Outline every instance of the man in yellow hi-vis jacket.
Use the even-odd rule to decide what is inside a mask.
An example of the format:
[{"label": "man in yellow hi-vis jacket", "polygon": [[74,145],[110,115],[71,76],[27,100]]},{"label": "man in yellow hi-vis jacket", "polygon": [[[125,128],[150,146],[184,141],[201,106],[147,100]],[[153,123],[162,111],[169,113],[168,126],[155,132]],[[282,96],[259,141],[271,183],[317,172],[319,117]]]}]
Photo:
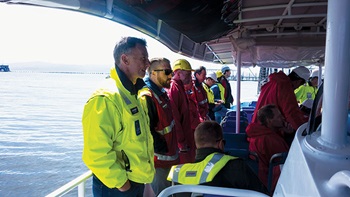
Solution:
[{"label": "man in yellow hi-vis jacket", "polygon": [[94,196],[123,196],[128,197],[143,196],[144,188],[144,183],[151,183],[154,177],[155,172],[153,158],[154,153],[152,136],[150,132],[149,120],[147,114],[147,109],[143,109],[140,102],[137,98],[138,90],[144,86],[143,78],[149,65],[148,54],[146,47],[146,41],[142,39],[131,37],[125,37],[115,47],[114,52],[115,68],[111,69],[111,75],[105,82],[100,89],[95,91],[85,105],[82,119],[84,138],[83,160],[86,165],[93,173],[93,192]]}]

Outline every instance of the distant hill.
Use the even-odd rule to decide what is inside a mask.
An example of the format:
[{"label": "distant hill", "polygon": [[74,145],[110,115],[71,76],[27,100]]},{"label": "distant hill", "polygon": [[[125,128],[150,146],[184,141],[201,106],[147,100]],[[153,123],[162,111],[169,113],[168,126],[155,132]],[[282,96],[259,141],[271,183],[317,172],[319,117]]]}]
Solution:
[{"label": "distant hill", "polygon": [[93,73],[109,73],[109,68],[110,70],[111,65],[76,65],[62,64],[58,64],[43,62],[21,62],[19,63],[10,63],[9,65],[10,69],[14,72],[18,71],[39,72],[74,72]]}]

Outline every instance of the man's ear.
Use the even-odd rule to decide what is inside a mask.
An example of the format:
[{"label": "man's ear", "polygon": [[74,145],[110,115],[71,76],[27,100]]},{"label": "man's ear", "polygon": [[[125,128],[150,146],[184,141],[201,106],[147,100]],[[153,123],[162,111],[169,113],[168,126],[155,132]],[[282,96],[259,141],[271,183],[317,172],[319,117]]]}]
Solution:
[{"label": "man's ear", "polygon": [[121,61],[126,65],[128,65],[129,64],[129,60],[127,55],[123,54],[121,56]]},{"label": "man's ear", "polygon": [[271,119],[267,118],[266,119],[266,125],[269,127],[271,124]]}]

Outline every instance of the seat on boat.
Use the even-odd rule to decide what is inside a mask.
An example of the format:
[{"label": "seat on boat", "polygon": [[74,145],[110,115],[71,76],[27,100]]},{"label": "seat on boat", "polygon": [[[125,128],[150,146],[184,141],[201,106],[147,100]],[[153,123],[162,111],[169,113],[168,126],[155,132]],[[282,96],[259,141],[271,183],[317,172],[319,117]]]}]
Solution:
[{"label": "seat on boat", "polygon": [[250,106],[255,108],[257,103],[257,101],[251,101],[249,105]]},{"label": "seat on boat", "polygon": [[270,193],[272,188],[273,173],[273,169],[274,167],[285,163],[286,159],[288,155],[288,152],[283,152],[281,153],[277,153],[272,156],[269,163],[268,176],[268,186],[267,188]]},{"label": "seat on boat", "polygon": [[[221,124],[223,131],[223,133],[236,133],[236,111],[228,111],[226,115],[222,120],[220,124]],[[245,133],[245,130],[248,125],[248,121],[247,114],[245,111],[241,111],[240,114],[240,129],[239,133]]]},{"label": "seat on boat", "polygon": [[248,125],[251,121],[255,110],[255,107],[250,106],[248,107],[242,107],[242,109],[247,115]]},{"label": "seat on boat", "polygon": [[257,153],[250,151],[249,150],[249,143],[247,140],[247,134],[245,133],[224,133],[223,136],[226,141],[225,147],[224,148],[226,153],[232,156],[239,157],[243,159],[246,163],[253,171],[257,176],[258,174],[258,163],[259,161]]}]

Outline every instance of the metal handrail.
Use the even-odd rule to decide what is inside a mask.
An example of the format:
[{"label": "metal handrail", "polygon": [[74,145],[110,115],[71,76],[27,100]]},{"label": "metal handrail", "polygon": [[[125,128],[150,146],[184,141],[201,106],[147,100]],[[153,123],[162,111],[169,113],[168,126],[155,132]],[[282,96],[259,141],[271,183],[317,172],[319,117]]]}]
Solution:
[{"label": "metal handrail", "polygon": [[85,195],[85,184],[86,180],[92,177],[92,173],[90,170],[86,172],[68,183],[59,188],[46,196],[47,197],[55,197],[62,196],[67,193],[74,189],[74,188],[78,187],[78,197],[84,197]]},{"label": "metal handrail", "polygon": [[[262,193],[250,190],[241,189],[227,188],[210,186],[196,185],[175,185],[177,186],[172,186],[165,189],[160,193],[158,197],[168,196],[176,193],[185,192],[192,192],[199,193],[212,194],[228,196],[234,196],[257,197],[269,197]],[[78,197],[85,197],[85,181],[92,177],[92,172],[89,170],[83,174],[66,184],[49,194],[45,197],[55,197],[62,196],[69,192],[78,186]]]},{"label": "metal handrail", "polygon": [[185,192],[191,192],[205,194],[210,194],[226,196],[233,196],[240,197],[238,196],[251,197],[268,197],[268,195],[255,191],[242,189],[228,188],[210,186],[196,185],[177,185],[166,188],[157,196],[160,197],[167,197],[173,194]]}]

